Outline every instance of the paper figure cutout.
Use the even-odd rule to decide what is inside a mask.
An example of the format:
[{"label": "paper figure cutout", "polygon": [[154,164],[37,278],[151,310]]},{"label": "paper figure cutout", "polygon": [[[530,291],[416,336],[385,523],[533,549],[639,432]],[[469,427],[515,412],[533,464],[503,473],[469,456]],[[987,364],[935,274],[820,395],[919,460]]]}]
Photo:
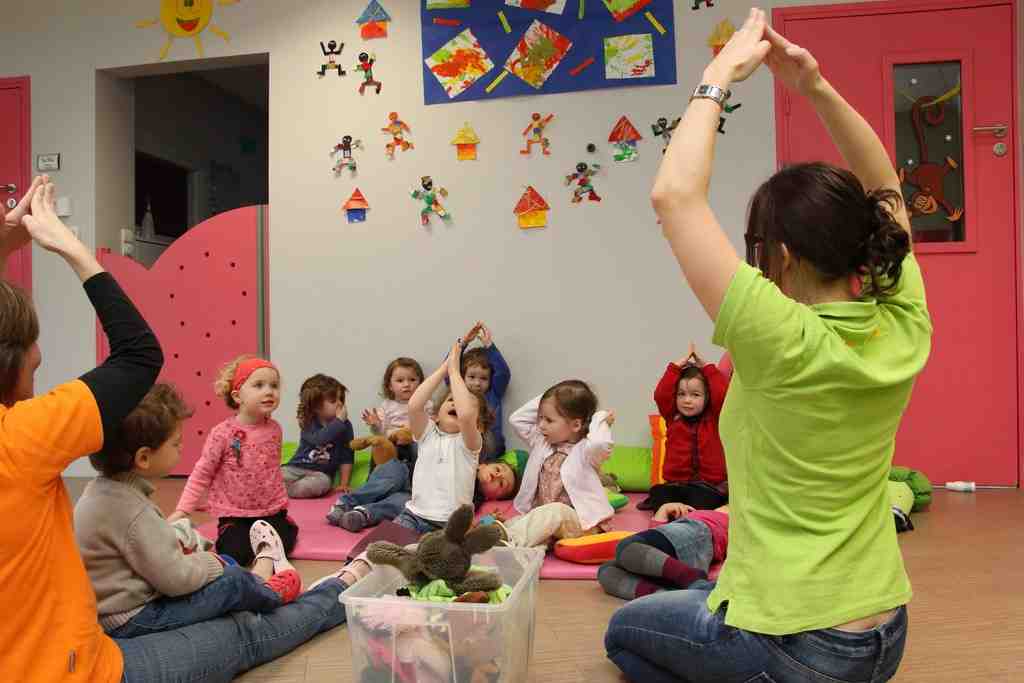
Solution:
[{"label": "paper figure cutout", "polygon": [[601,168],[600,164],[588,164],[584,162],[579,162],[575,168],[575,172],[566,176],[565,184],[570,186],[574,180],[578,186],[573,190],[572,203],[580,203],[585,195],[591,201],[601,202],[601,198],[596,192],[590,179],[597,174]]},{"label": "paper figure cutout", "polygon": [[664,155],[665,150],[670,142],[672,134],[680,122],[681,117],[675,118],[670,125],[666,117],[661,117],[651,126],[653,134],[657,137],[661,137],[664,142],[664,146],[662,152]]},{"label": "paper figure cutout", "polygon": [[358,56],[359,63],[356,65],[356,69],[363,72],[363,81],[359,87],[359,94],[363,96],[366,86],[375,86],[377,95],[381,92],[382,83],[374,79],[373,72],[373,67],[376,61],[375,56],[368,55],[366,52],[361,52]]},{"label": "paper figure cutout", "polygon": [[667,30],[663,26],[650,11],[645,11],[644,16],[659,33],[659,34],[663,36],[667,34]]},{"label": "paper figure cutout", "polygon": [[611,13],[616,22],[621,22],[635,14],[650,4],[651,0],[603,0],[604,4]]},{"label": "paper figure cutout", "polygon": [[547,212],[551,208],[532,185],[527,187],[513,210],[518,219],[518,224],[521,229],[538,228],[546,227],[547,221]]},{"label": "paper figure cutout", "polygon": [[568,1],[566,0],[506,0],[505,5],[517,7],[522,9],[543,11],[555,14],[562,14]]},{"label": "paper figure cutout", "polygon": [[353,223],[364,222],[366,219],[366,210],[370,207],[364,196],[357,187],[341,209],[346,210],[348,222]]},{"label": "paper figure cutout", "polygon": [[450,98],[454,98],[470,87],[481,77],[494,68],[494,64],[483,49],[470,28],[466,28],[450,40],[425,60],[426,65],[435,76]]},{"label": "paper figure cutout", "polygon": [[713,0],[693,0],[693,5],[691,9],[695,11],[699,9],[702,2],[709,8],[714,7],[714,3]]},{"label": "paper figure cutout", "polygon": [[480,143],[480,139],[467,121],[451,141],[452,144],[457,146],[457,159],[461,161],[464,160],[477,160],[477,155],[476,145]]},{"label": "paper figure cutout", "polygon": [[718,132],[721,134],[726,134],[724,128],[726,121],[724,117],[725,114],[730,114],[734,111],[742,106],[741,102],[734,105],[724,104],[723,107],[723,113],[719,116]]},{"label": "paper figure cutout", "polygon": [[178,38],[193,38],[200,59],[204,56],[201,34],[208,27],[216,35],[226,42],[231,40],[227,32],[212,23],[214,4],[222,6],[237,4],[240,0],[193,0],[189,2],[181,2],[177,0],[160,0],[160,13],[159,18],[135,22],[136,27],[142,29],[160,24],[167,35],[167,39],[161,50],[159,60],[164,60],[167,56],[174,40]]},{"label": "paper figure cutout", "polygon": [[471,0],[426,0],[426,9],[429,10],[445,9],[460,8],[467,8],[471,6]]},{"label": "paper figure cutout", "polygon": [[421,209],[421,222],[424,226],[429,225],[431,212],[437,215],[445,222],[450,222],[451,216],[440,203],[437,197],[439,195],[445,199],[448,195],[448,191],[442,187],[434,191],[433,181],[430,176],[423,176],[421,179],[421,189],[414,189],[411,194],[412,198],[422,200],[425,206]]},{"label": "paper figure cutout", "polygon": [[[935,126],[941,124],[944,119],[944,99],[925,96],[917,99],[911,107],[911,119],[920,152],[920,163],[907,174],[906,167],[900,167],[899,176],[901,183],[907,183],[917,188],[907,203],[910,218],[922,215],[935,214],[941,206],[945,214],[946,221],[955,222],[963,216],[964,211],[962,207],[953,208],[946,200],[944,194],[944,177],[960,165],[948,155],[941,164],[930,161],[924,130],[925,123]],[[922,110],[935,105],[939,106],[937,110],[927,111]]]},{"label": "paper figure cutout", "polygon": [[615,161],[635,161],[638,157],[637,141],[641,140],[642,136],[626,116],[622,116],[614,126],[608,138],[609,142],[614,143],[615,149],[613,157]]},{"label": "paper figure cutout", "polygon": [[503,69],[493,81],[485,88],[485,92],[489,94],[508,76],[509,72]]},{"label": "paper figure cutout", "polygon": [[342,171],[346,168],[354,174],[357,169],[357,164],[352,154],[353,148],[362,149],[362,145],[361,140],[357,139],[353,140],[352,135],[344,135],[341,141],[333,147],[330,153],[332,157],[336,155],[340,152],[342,154],[337,159],[333,169],[335,176],[340,175]]},{"label": "paper figure cutout", "polygon": [[655,65],[652,34],[631,34],[619,36],[605,37],[604,42],[605,78],[610,79],[621,79],[655,77]]},{"label": "paper figure cutout", "polygon": [[527,155],[531,154],[533,144],[540,144],[543,155],[550,155],[550,141],[544,134],[544,130],[554,117],[553,113],[542,118],[541,114],[535,112],[531,116],[531,123],[524,129],[522,135],[527,136],[526,143],[526,147],[520,150],[520,154]]},{"label": "paper figure cutout", "polygon": [[329,69],[336,70],[338,77],[346,75],[346,71],[342,69],[341,65],[336,62],[336,58],[340,55],[344,47],[344,43],[338,43],[334,40],[329,40],[326,46],[323,41],[320,41],[320,46],[324,57],[327,57],[327,62],[322,64],[320,68],[317,72],[318,76],[323,77]]},{"label": "paper figure cutout", "polygon": [[504,68],[535,88],[540,89],[571,47],[573,42],[539,20],[534,20],[506,61]]},{"label": "paper figure cutout", "polygon": [[709,36],[707,42],[708,47],[712,49],[713,55],[717,55],[735,32],[736,29],[729,19],[724,19],[716,25],[712,32]]},{"label": "paper figure cutout", "polygon": [[360,25],[360,32],[361,38],[365,40],[382,38],[386,38],[388,34],[388,27],[391,20],[390,16],[377,0],[371,0],[363,12],[355,22]]},{"label": "paper figure cutout", "polygon": [[511,27],[503,11],[498,11],[497,15],[502,26],[503,30],[506,34],[511,33]]},{"label": "paper figure cutout", "polygon": [[389,124],[380,130],[392,136],[392,140],[386,144],[386,155],[393,160],[396,149],[401,149],[403,152],[414,148],[413,143],[405,139],[404,134],[411,131],[410,127],[400,119],[397,112],[391,112],[388,116]]}]

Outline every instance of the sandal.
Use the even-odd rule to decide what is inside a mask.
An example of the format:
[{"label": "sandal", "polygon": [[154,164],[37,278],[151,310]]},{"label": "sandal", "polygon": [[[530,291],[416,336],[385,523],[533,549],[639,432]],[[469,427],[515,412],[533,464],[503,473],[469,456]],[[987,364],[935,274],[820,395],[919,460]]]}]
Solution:
[{"label": "sandal", "polygon": [[[283,571],[294,570],[294,566],[289,562],[285,554],[283,543],[277,531],[265,520],[260,519],[254,522],[250,530],[250,541],[256,560],[264,558],[271,559],[273,563],[273,572],[276,574]],[[265,546],[262,551],[259,550],[261,546]]]}]

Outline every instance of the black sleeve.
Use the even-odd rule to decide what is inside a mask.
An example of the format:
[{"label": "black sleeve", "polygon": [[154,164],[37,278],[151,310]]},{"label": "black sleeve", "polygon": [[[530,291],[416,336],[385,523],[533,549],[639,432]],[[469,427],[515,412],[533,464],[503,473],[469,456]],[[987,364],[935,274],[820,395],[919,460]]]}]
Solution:
[{"label": "black sleeve", "polygon": [[109,340],[110,354],[103,364],[79,378],[90,388],[99,408],[105,440],[114,432],[154,384],[163,366],[163,354],[158,341],[147,323],[110,273],[102,272],[88,279],[83,285]]}]

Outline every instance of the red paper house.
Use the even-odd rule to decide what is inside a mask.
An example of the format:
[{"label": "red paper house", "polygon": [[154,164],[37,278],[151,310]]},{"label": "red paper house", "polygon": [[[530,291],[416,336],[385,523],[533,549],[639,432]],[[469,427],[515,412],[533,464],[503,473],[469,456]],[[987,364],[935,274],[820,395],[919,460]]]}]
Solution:
[{"label": "red paper house", "polygon": [[546,202],[532,186],[528,186],[513,211],[517,215],[519,227],[524,229],[545,227],[547,222],[547,212],[550,208]]}]

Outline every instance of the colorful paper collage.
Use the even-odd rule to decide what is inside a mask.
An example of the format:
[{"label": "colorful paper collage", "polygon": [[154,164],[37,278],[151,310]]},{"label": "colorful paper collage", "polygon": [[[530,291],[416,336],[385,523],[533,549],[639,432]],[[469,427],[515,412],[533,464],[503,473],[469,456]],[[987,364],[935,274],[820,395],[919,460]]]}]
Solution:
[{"label": "colorful paper collage", "polygon": [[572,46],[572,42],[554,29],[538,20],[534,20],[506,61],[505,69],[536,89],[541,88]]},{"label": "colorful paper collage", "polygon": [[547,213],[550,207],[532,185],[527,187],[514,209],[513,212],[517,217],[520,229],[542,228],[547,226]]},{"label": "colorful paper collage", "polygon": [[[528,95],[551,94],[607,88],[676,84],[677,76],[674,0],[650,0],[644,4],[615,1],[611,10],[596,0],[591,1],[583,19],[577,13],[578,0],[478,0],[469,7],[430,11],[422,0],[420,6],[423,70],[423,95],[425,104],[440,104]],[[497,66],[480,76],[481,67],[471,68],[471,78],[462,78],[461,64],[437,54],[442,51],[452,55],[450,42],[469,28],[478,48],[473,57],[485,65],[484,56]],[[631,42],[622,46],[613,41],[611,66],[605,65],[605,38]],[[646,17],[647,12],[655,16],[664,34]],[[439,17],[457,25],[434,23]],[[451,75],[439,77],[437,66]],[[624,18],[617,22],[613,12]]]},{"label": "colorful paper collage", "polygon": [[605,77],[609,79],[620,79],[647,78],[655,76],[655,64],[652,34],[635,34],[604,38]]},{"label": "colorful paper collage", "polygon": [[427,66],[441,84],[450,99],[459,95],[471,86],[482,76],[494,68],[494,64],[480,45],[470,28],[466,28],[425,60]]},{"label": "colorful paper collage", "polygon": [[563,14],[567,0],[506,0],[506,5],[524,9],[542,11],[554,14]]},{"label": "colorful paper collage", "polygon": [[625,21],[651,4],[651,0],[603,0],[604,4],[617,22]]}]

